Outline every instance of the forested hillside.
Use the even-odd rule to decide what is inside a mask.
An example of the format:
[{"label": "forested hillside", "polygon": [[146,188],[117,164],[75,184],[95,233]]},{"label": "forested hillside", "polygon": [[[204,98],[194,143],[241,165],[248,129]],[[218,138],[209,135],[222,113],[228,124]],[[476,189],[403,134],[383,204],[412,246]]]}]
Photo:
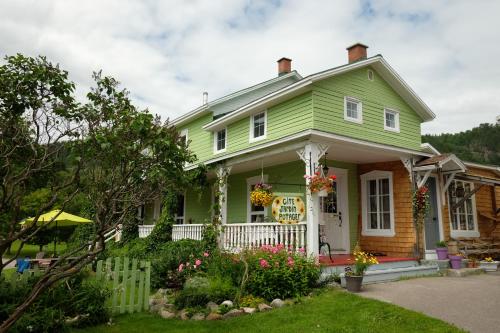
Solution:
[{"label": "forested hillside", "polygon": [[466,131],[453,134],[427,135],[422,135],[422,142],[428,142],[442,153],[450,152],[455,154],[461,159],[467,161],[480,163],[500,165],[500,125],[486,124],[481,124],[480,126]]}]

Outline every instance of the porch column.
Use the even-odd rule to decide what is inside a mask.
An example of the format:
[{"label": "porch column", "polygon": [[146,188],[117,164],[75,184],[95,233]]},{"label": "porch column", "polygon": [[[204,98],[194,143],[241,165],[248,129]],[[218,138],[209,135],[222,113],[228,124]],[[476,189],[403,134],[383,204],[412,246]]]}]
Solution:
[{"label": "porch column", "polygon": [[216,173],[217,175],[218,189],[219,213],[219,221],[221,225],[225,225],[227,222],[227,181],[231,170],[230,166],[221,165],[217,169]]},{"label": "porch column", "polygon": [[[312,193],[309,189],[309,179],[306,179],[306,197],[307,209],[306,213],[307,233],[306,237],[307,251],[308,255],[318,256],[319,252],[319,197],[317,193]],[[312,176],[316,171],[319,165],[319,161],[321,157],[325,153],[329,146],[315,143],[309,143],[304,146],[306,147],[296,152],[305,164],[305,175]]]}]

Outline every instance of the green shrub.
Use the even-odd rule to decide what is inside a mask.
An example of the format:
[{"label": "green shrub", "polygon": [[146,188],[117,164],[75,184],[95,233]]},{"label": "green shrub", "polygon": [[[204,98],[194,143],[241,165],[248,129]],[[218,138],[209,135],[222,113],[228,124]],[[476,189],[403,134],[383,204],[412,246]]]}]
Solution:
[{"label": "green shrub", "polygon": [[230,300],[234,299],[237,290],[236,289],[229,280],[220,278],[209,278],[196,276],[187,280],[182,290],[180,291],[175,300],[175,304],[177,308],[204,306],[211,301],[218,304],[226,300]]},{"label": "green shrub", "polygon": [[[79,316],[80,320],[76,321],[74,325],[80,327],[106,322],[110,317],[106,307],[106,301],[110,294],[101,284],[88,278],[88,272],[84,271],[71,278],[59,282],[44,292],[8,332],[63,332],[68,330],[65,319]],[[19,305],[29,292],[37,278],[32,278],[25,282],[21,281],[9,282],[0,277],[0,321],[5,320],[12,311]]]},{"label": "green shrub", "polygon": [[150,255],[147,250],[147,238],[137,238],[127,242],[121,242],[117,243],[113,242],[106,243],[106,250],[104,255],[104,259],[107,257],[124,257],[135,258],[144,260],[148,258]]},{"label": "green shrub", "polygon": [[172,229],[175,222],[173,218],[169,215],[164,212],[163,211],[162,215],[154,227],[150,235],[146,238],[147,240],[148,251],[155,251],[162,247],[166,243],[170,242],[172,239]]},{"label": "green shrub", "polygon": [[244,259],[248,264],[249,268],[248,273],[248,280],[246,284],[246,289],[247,293],[265,298],[270,301],[275,298],[281,298],[298,297],[306,294],[317,284],[320,274],[319,266],[316,265],[313,259],[308,257],[301,253],[294,253],[288,252],[280,245],[275,247],[269,246],[263,247],[256,251],[249,251],[245,253]]},{"label": "green shrub", "polygon": [[155,258],[151,258],[152,262],[151,279],[151,284],[153,288],[172,287],[180,287],[189,275],[183,271],[179,272],[179,264],[184,263],[191,262],[191,266],[197,258],[203,258],[204,248],[202,242],[193,240],[186,239],[178,241],[166,243],[159,247],[155,254]]},{"label": "green shrub", "polygon": [[242,307],[248,307],[257,308],[259,304],[265,303],[266,301],[265,299],[251,295],[247,295],[240,298],[239,305]]}]

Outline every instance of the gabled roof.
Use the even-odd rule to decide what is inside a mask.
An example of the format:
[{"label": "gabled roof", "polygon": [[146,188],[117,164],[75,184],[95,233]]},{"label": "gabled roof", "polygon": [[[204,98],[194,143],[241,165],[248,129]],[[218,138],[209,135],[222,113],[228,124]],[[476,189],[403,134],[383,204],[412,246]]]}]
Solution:
[{"label": "gabled roof", "polygon": [[276,84],[282,81],[292,80],[297,81],[301,80],[302,76],[296,71],[294,70],[287,74],[282,75],[235,92],[224,96],[199,107],[195,109],[172,120],[172,124],[175,126],[180,126],[193,119],[207,112],[210,112],[210,108],[214,107],[230,100],[235,99],[239,97],[270,85]]},{"label": "gabled roof", "polygon": [[372,66],[382,77],[416,112],[421,117],[423,121],[429,121],[435,118],[435,114],[430,109],[421,99],[383,58],[380,54],[367,59],[344,65],[310,75],[297,82],[245,105],[231,113],[219,118],[204,126],[203,129],[213,131],[221,129],[227,124],[248,116],[257,109],[266,108],[310,90],[312,83],[367,66]]}]

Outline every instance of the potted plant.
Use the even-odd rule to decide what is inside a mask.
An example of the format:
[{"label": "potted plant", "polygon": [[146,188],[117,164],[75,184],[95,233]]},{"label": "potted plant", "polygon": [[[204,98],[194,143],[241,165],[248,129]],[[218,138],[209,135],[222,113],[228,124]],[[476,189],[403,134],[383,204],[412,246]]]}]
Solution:
[{"label": "potted plant", "polygon": [[448,250],[447,243],[444,241],[440,241],[436,243],[436,249],[437,259],[440,260],[446,260],[448,257]]},{"label": "potted plant", "polygon": [[354,253],[355,259],[354,270],[349,266],[345,268],[346,289],[351,292],[360,292],[362,283],[364,274],[368,267],[374,264],[378,264],[377,259],[373,256],[364,252],[360,251],[355,251]]},{"label": "potted plant", "polygon": [[303,177],[309,180],[309,185],[308,187],[311,193],[318,193],[318,195],[322,197],[326,197],[329,193],[333,192],[333,184],[336,179],[336,175],[325,176],[317,171],[313,176],[306,175]]},{"label": "potted plant", "polygon": [[483,269],[487,272],[490,272],[497,271],[499,263],[500,262],[492,259],[494,258],[490,257],[487,257],[480,261],[480,265],[479,267]]},{"label": "potted plant", "polygon": [[458,253],[454,255],[449,255],[450,263],[452,269],[460,269],[462,264],[463,256],[463,254],[459,253]]},{"label": "potted plant", "polygon": [[262,183],[257,183],[254,187],[254,188],[250,194],[250,199],[252,204],[256,206],[261,206],[265,207],[271,205],[273,201],[273,197],[272,186],[261,182]]},{"label": "potted plant", "polygon": [[477,266],[477,258],[473,257],[470,257],[467,263],[467,267],[470,268],[477,268],[478,264]]}]

